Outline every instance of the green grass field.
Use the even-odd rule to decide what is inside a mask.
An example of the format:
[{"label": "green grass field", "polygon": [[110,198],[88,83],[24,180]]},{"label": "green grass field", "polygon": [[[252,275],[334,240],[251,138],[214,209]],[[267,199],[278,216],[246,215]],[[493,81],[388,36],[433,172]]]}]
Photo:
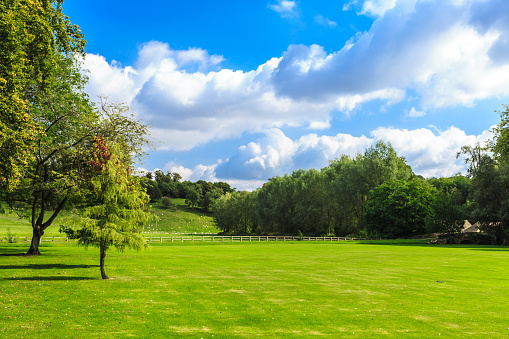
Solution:
[{"label": "green grass field", "polygon": [[3,330],[0,337],[13,338],[61,338],[70,337],[93,338],[127,337],[240,338],[300,337],[323,336],[333,338],[355,337],[362,338],[388,337],[509,338],[509,282],[507,273],[509,268],[509,248],[478,246],[431,246],[420,242],[328,243],[321,242],[217,243],[169,243],[153,245],[148,251],[118,253],[112,250],[106,259],[106,270],[112,280],[100,280],[97,248],[86,250],[64,243],[43,243],[41,247],[42,256],[30,257],[14,255],[26,252],[26,244],[0,244],[0,324]]}]

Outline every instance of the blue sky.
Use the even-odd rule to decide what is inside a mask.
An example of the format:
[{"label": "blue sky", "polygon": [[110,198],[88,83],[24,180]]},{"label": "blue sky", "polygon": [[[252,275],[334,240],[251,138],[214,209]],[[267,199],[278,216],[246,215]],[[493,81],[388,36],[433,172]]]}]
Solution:
[{"label": "blue sky", "polygon": [[189,180],[227,181],[239,189],[254,189],[269,178],[300,168],[320,168],[342,154],[355,155],[379,140],[391,142],[398,154],[405,157],[416,173],[429,177],[449,176],[464,170],[463,162],[455,157],[461,146],[484,141],[490,137],[489,129],[500,120],[498,113],[509,100],[509,2],[504,0],[401,0],[297,1],[281,0],[259,1],[124,1],[68,0],[64,5],[64,12],[81,27],[88,42],[84,68],[89,70],[89,83],[86,89],[93,100],[99,95],[128,104],[136,115],[151,124],[156,150],[151,152],[139,169],[176,171]]}]

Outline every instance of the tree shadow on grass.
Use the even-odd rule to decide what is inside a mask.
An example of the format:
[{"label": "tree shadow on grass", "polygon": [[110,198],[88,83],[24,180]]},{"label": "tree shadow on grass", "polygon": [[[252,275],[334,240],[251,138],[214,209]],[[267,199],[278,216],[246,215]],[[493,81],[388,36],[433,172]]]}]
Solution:
[{"label": "tree shadow on grass", "polygon": [[21,277],[5,278],[2,280],[11,281],[66,281],[71,280],[75,281],[80,280],[97,280],[98,278],[87,277],[63,276],[47,276],[45,277]]},{"label": "tree shadow on grass", "polygon": [[63,269],[61,270],[70,269],[77,269],[90,268],[99,267],[99,265],[78,265],[58,264],[29,264],[25,265],[0,265],[0,270],[4,270],[27,269]]},{"label": "tree shadow on grass", "polygon": [[22,256],[27,257],[32,256],[25,253],[2,253],[1,255],[0,253],[0,257],[5,256]]}]

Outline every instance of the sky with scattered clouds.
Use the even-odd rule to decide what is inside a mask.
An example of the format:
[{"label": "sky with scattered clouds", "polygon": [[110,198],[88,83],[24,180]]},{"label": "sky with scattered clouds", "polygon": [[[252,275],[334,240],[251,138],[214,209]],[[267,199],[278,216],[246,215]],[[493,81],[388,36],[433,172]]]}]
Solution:
[{"label": "sky with scattered clouds", "polygon": [[509,103],[509,0],[359,0],[337,1],[308,0],[228,1],[152,1],[148,3],[133,1],[67,0],[63,11],[82,29],[88,42],[84,63],[89,79],[86,91],[94,101],[100,96],[128,104],[137,116],[150,124],[156,150],[151,152],[139,169],[179,172],[187,180],[227,181],[239,190],[260,187],[268,178],[302,168],[321,168],[342,154],[355,155],[380,140],[390,142],[416,173],[428,177],[450,176],[465,170],[461,159],[455,159],[460,147],[489,139],[491,127],[499,122],[498,110]]}]

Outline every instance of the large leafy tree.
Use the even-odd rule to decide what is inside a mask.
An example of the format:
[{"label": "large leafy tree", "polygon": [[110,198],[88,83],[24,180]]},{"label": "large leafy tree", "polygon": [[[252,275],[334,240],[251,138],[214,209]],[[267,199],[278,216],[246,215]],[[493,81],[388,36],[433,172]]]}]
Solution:
[{"label": "large leafy tree", "polygon": [[426,219],[432,212],[431,204],[434,196],[434,189],[423,181],[418,179],[408,181],[400,180],[388,181],[373,189],[370,193],[369,199],[366,204],[364,217],[367,230],[381,235],[388,238],[409,237],[425,233],[425,223]]},{"label": "large leafy tree", "polygon": [[19,216],[31,220],[33,231],[32,243],[28,254],[39,254],[39,243],[45,229],[51,225],[73,194],[77,193],[81,178],[82,158],[84,150],[87,146],[87,140],[92,138],[96,130],[99,119],[98,113],[93,108],[83,90],[86,79],[80,74],[79,65],[74,58],[65,56],[55,52],[53,57],[56,62],[54,69],[46,80],[45,88],[37,91],[38,100],[30,105],[30,116],[37,127],[34,141],[32,147],[34,154],[28,160],[19,182],[14,189],[9,192],[4,191],[4,198],[11,204],[17,204]]},{"label": "large leafy tree", "polygon": [[71,24],[68,17],[62,13],[62,6],[63,0],[3,0],[0,5],[0,187],[10,190],[18,184],[26,167],[34,155],[37,135],[44,132],[30,114],[32,105],[40,100],[40,93],[48,87],[48,79],[52,79],[54,70],[57,65],[60,52],[67,55],[75,53],[84,55],[84,49],[86,42],[78,26]]},{"label": "large leafy tree", "polygon": [[90,195],[86,198],[90,205],[79,211],[80,217],[74,219],[73,227],[63,227],[63,231],[67,232],[70,236],[78,239],[78,243],[87,247],[91,245],[100,248],[100,269],[102,279],[108,279],[105,270],[105,259],[107,250],[113,246],[122,252],[126,247],[141,250],[147,246],[144,238],[141,234],[141,230],[150,218],[150,212],[146,209],[150,198],[141,188],[139,178],[133,175],[133,171],[129,163],[125,163],[125,158],[118,147],[114,145],[110,146],[100,137],[95,137],[94,150],[88,162],[91,174],[90,183]]},{"label": "large leafy tree", "polygon": [[499,163],[493,158],[485,156],[474,173],[472,181],[472,196],[474,204],[474,209],[472,213],[474,219],[480,223],[482,230],[492,235],[498,244],[509,245],[509,166],[505,163]]},{"label": "large leafy tree", "polygon": [[269,179],[262,187],[257,194],[255,203],[257,216],[260,224],[259,228],[262,233],[291,234],[297,231],[295,221],[296,202],[295,187],[295,176],[286,174],[283,176],[277,176]]},{"label": "large leafy tree", "polygon": [[398,156],[396,152],[390,144],[379,141],[373,146],[367,149],[363,154],[359,154],[354,158],[347,156],[343,156],[338,160],[331,162],[330,166],[335,177],[331,185],[334,198],[339,206],[338,212],[335,216],[335,231],[337,235],[344,235],[357,232],[364,228],[363,219],[364,207],[369,197],[369,191],[389,180],[409,180],[413,175],[411,168],[406,163],[405,159]]},{"label": "large leafy tree", "polygon": [[326,175],[322,172],[315,169],[303,170],[294,171],[291,175],[295,178],[294,183],[295,204],[294,219],[295,229],[293,233],[300,231],[305,234],[311,234],[319,236],[331,233],[331,230],[328,215],[328,201],[326,181]]},{"label": "large leafy tree", "polygon": [[257,232],[257,217],[255,211],[254,200],[256,196],[257,192],[228,192],[214,201],[212,208],[214,219],[217,225],[223,232],[237,234],[248,234]]},{"label": "large leafy tree", "polygon": [[[494,138],[487,143],[486,147],[478,147],[480,151],[473,154],[472,153],[464,152],[467,156],[467,161],[471,164],[470,171],[472,178],[472,190],[473,210],[472,215],[474,219],[480,222],[482,229],[492,235],[497,243],[507,245],[509,245],[509,106],[505,106],[505,111],[500,111],[501,121],[493,130]],[[475,162],[475,166],[471,165]]]},{"label": "large leafy tree", "polygon": [[18,211],[22,217],[30,220],[33,229],[31,245],[27,254],[40,254],[39,245],[45,230],[52,224],[63,209],[82,204],[83,196],[88,188],[83,184],[86,179],[86,158],[97,134],[116,143],[120,153],[129,164],[132,156],[141,154],[141,147],[147,145],[147,126],[128,114],[128,106],[117,104],[110,104],[104,100],[98,108],[91,105],[82,90],[85,79],[81,77],[78,67],[71,58],[61,57],[59,61],[59,73],[56,73],[38,104],[32,107],[32,114],[41,131],[37,136],[34,157],[30,160],[19,184],[12,192],[5,194],[9,203],[16,204],[23,203],[23,208]]}]

